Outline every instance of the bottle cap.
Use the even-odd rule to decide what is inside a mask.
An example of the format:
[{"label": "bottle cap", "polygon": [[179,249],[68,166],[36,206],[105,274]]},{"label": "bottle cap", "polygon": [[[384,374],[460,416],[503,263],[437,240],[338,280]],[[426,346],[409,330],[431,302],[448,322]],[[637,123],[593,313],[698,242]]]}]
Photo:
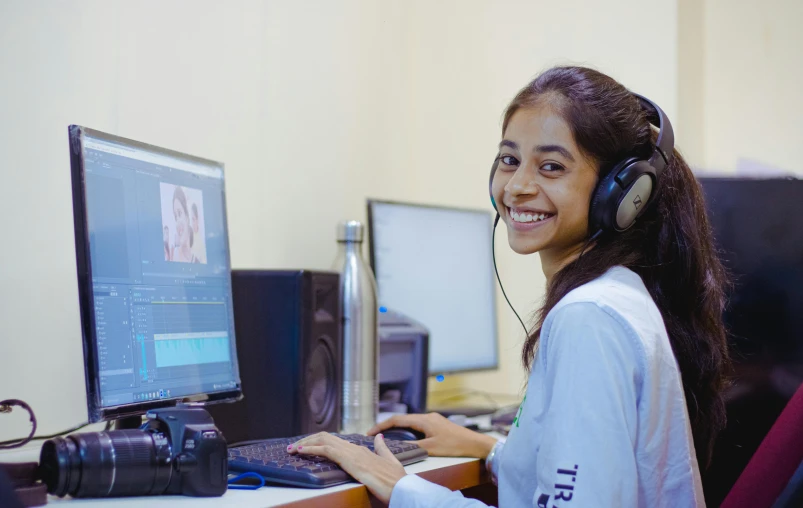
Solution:
[{"label": "bottle cap", "polygon": [[364,227],[362,223],[353,220],[351,221],[344,221],[339,223],[337,227],[337,242],[362,242],[364,234]]}]

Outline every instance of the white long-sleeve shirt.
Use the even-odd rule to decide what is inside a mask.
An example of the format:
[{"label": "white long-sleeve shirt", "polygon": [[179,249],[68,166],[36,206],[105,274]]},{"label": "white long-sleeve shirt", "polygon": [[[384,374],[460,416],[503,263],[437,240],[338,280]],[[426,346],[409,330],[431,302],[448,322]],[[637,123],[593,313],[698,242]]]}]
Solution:
[{"label": "white long-sleeve shirt", "polygon": [[[500,507],[568,508],[643,507],[701,507],[705,506],[680,373],[659,311],[639,276],[625,267],[615,267],[599,278],[570,292],[550,311],[544,322],[524,401],[505,444],[497,452]],[[390,508],[477,507],[486,505],[410,474],[396,484],[390,502]]]}]

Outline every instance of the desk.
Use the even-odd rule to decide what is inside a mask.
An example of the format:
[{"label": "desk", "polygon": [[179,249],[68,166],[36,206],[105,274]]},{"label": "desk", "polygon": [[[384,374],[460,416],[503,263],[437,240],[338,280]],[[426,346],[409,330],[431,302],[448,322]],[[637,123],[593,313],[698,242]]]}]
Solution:
[{"label": "desk", "polygon": [[[67,508],[91,508],[108,507],[123,508],[138,507],[146,505],[150,508],[211,507],[265,508],[278,506],[295,508],[306,507],[368,507],[380,505],[362,484],[351,483],[323,489],[309,489],[278,487],[264,487],[255,491],[230,490],[223,497],[202,498],[178,496],[156,496],[96,499],[75,499],[49,496],[47,504]],[[479,486],[492,491],[493,487],[481,461],[477,459],[430,457],[423,461],[405,467],[407,472],[454,490],[462,490]],[[40,444],[28,446],[19,451],[8,451],[0,453],[0,462],[38,462]]]}]

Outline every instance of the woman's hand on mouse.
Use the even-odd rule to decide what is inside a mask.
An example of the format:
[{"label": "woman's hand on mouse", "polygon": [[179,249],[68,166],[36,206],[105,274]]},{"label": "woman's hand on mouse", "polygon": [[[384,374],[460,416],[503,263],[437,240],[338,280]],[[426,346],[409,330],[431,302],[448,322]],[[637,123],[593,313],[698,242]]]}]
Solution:
[{"label": "woman's hand on mouse", "polygon": [[465,428],[450,421],[441,415],[436,413],[424,414],[396,415],[376,425],[366,433],[372,436],[394,427],[408,427],[424,433],[426,438],[413,442],[425,449],[432,456],[474,457],[484,459],[496,443],[494,438]]},{"label": "woman's hand on mouse", "polygon": [[331,434],[323,432],[302,439],[287,448],[289,454],[320,456],[336,462],[341,468],[359,482],[363,484],[380,500],[385,504],[389,504],[392,491],[398,481],[406,475],[405,469],[388,448],[382,436],[377,436],[374,440],[375,453],[367,448],[350,443]]}]

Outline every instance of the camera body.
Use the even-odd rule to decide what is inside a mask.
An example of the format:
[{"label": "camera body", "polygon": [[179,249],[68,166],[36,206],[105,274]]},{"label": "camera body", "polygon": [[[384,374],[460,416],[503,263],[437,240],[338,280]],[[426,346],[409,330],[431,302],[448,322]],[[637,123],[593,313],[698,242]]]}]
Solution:
[{"label": "camera body", "polygon": [[211,416],[206,410],[199,408],[168,408],[149,411],[145,416],[149,419],[142,427],[143,431],[157,434],[162,433],[172,445],[172,460],[174,473],[164,493],[203,497],[214,496],[221,496],[226,492],[228,472],[227,445],[222,433],[217,429]]},{"label": "camera body", "polygon": [[101,497],[147,495],[221,496],[226,492],[228,471],[227,444],[208,412],[201,408],[180,407],[152,410],[145,415],[149,419],[140,429],[103,432],[81,433],[49,440],[44,443],[40,457],[40,473],[50,493],[61,497],[68,494],[74,497]]}]

